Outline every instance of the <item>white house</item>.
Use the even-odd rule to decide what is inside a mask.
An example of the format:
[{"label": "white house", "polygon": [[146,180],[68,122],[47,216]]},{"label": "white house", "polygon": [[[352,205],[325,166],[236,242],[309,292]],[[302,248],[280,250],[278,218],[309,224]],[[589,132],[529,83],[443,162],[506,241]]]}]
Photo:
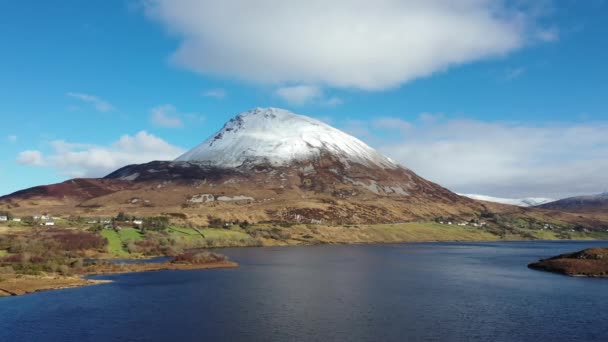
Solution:
[{"label": "white house", "polygon": [[3,215],[4,216],[0,216],[0,221],[4,222],[7,221],[8,221],[8,217]]},{"label": "white house", "polygon": [[136,225],[141,225],[143,224],[143,220],[133,220],[133,223]]},{"label": "white house", "polygon": [[16,222],[20,222],[23,220],[20,218],[13,218],[12,221]]},{"label": "white house", "polygon": [[54,226],[55,224],[56,223],[52,221],[48,221],[43,224],[46,226]]}]

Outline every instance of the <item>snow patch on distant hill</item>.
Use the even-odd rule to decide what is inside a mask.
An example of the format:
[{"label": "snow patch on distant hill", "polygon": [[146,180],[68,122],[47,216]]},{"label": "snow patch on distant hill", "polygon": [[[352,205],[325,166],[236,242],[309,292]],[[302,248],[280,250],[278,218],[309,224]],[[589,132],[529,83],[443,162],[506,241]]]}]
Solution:
[{"label": "snow patch on distant hill", "polygon": [[483,195],[473,194],[459,194],[459,195],[474,199],[505,204],[514,205],[524,207],[530,207],[539,205],[555,201],[554,199],[546,198],[533,198],[535,197],[517,199],[507,198],[502,198]]},{"label": "snow patch on distant hill", "polygon": [[395,168],[399,166],[390,159],[384,156],[358,139],[315,119],[292,113],[286,110],[274,108],[257,108],[238,115],[225,124],[223,128],[204,142],[176,159],[176,161],[201,162],[223,167],[236,167],[245,163],[254,164],[269,163],[276,166],[285,165],[295,161],[312,159],[324,154],[328,154],[338,158],[341,162],[346,164],[350,162],[385,168]]}]

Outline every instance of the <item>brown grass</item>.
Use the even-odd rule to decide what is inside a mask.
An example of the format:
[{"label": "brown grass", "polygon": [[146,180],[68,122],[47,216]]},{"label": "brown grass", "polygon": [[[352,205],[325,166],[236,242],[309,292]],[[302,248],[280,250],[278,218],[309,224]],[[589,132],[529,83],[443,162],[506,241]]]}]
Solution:
[{"label": "brown grass", "polygon": [[608,248],[593,248],[574,253],[560,255],[549,259],[545,259],[529,265],[530,268],[554,272],[574,276],[608,277]]}]

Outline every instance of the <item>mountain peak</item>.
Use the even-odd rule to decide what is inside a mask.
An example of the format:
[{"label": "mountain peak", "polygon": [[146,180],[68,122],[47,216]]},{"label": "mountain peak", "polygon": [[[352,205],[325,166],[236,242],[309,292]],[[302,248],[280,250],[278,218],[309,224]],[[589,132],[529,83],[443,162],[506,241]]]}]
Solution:
[{"label": "mountain peak", "polygon": [[226,123],[223,128],[196,147],[175,160],[179,161],[198,162],[224,167],[236,167],[246,163],[252,164],[267,163],[274,165],[287,165],[293,162],[311,159],[325,155],[331,155],[346,164],[354,163],[385,168],[394,168],[398,165],[356,138],[313,118],[293,113],[287,110],[276,108],[256,108],[237,115]]},{"label": "mountain peak", "polygon": [[298,115],[289,111],[285,109],[278,108],[272,107],[257,107],[250,110],[239,114],[235,117],[242,117],[255,116],[260,117],[266,119],[276,119],[277,117],[298,116]]}]

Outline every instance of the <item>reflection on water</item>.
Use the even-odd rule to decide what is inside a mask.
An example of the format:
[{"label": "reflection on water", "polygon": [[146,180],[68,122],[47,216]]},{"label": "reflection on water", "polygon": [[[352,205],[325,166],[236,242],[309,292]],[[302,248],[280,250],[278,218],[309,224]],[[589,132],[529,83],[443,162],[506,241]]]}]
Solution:
[{"label": "reflection on water", "polygon": [[239,269],[193,271],[166,271],[98,277],[112,279],[114,283],[93,287],[47,292],[21,297],[0,299],[0,341],[209,341],[283,341],[290,340],[313,341],[402,341],[406,340],[469,341],[606,341],[608,336],[608,312],[604,309],[608,301],[608,279],[571,278],[527,269],[526,264],[540,258],[602,244],[597,242],[515,242],[511,243],[448,243],[227,249],[223,252],[242,265]]}]

